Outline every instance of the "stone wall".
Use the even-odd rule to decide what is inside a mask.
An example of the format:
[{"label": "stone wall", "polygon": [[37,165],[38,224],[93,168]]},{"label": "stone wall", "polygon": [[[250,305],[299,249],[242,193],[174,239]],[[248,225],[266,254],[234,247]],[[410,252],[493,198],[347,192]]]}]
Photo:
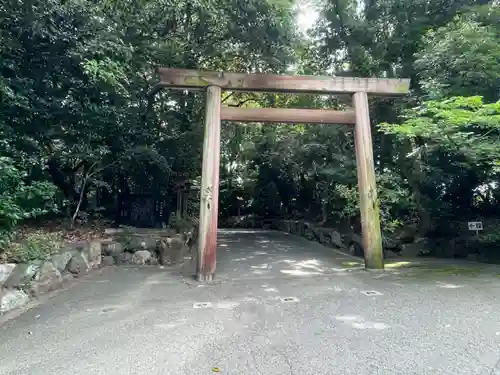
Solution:
[{"label": "stone wall", "polygon": [[103,241],[102,245],[103,263],[107,265],[122,265],[126,264],[143,265],[161,265],[170,266],[180,264],[188,257],[192,257],[195,240],[189,232],[178,233],[170,229],[116,229],[107,232],[115,237],[111,240]]},{"label": "stone wall", "polygon": [[99,267],[128,264],[139,265],[159,265],[171,266],[183,263],[186,258],[191,258],[195,244],[195,239],[191,237],[191,231],[179,233],[170,229],[154,230],[148,230],[132,228],[120,228],[106,231],[110,238],[69,244],[56,253],[42,260],[37,260],[27,263],[6,263],[0,264],[0,314],[22,307],[32,299],[42,294],[59,289],[67,282],[85,274],[91,270]]},{"label": "stone wall", "polygon": [[268,223],[263,223],[262,227],[281,231],[300,236],[312,241],[318,242],[325,246],[338,249],[347,249],[345,244],[346,240],[336,229],[317,226],[308,222],[300,220],[273,220]]},{"label": "stone wall", "polygon": [[49,256],[45,259],[36,260],[28,263],[8,263],[0,264],[0,313],[4,313],[24,305],[31,299],[45,293],[61,288],[67,281],[86,273],[93,268],[98,268],[101,264],[102,259],[101,252],[101,241],[91,241],[72,244],[63,248],[57,253]]}]

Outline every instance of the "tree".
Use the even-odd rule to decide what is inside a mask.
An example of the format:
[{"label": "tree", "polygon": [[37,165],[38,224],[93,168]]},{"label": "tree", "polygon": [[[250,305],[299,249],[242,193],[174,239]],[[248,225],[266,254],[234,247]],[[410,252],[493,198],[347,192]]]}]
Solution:
[{"label": "tree", "polygon": [[415,65],[419,72],[420,81],[424,91],[434,98],[441,98],[456,95],[481,95],[487,102],[496,101],[500,94],[500,47],[498,43],[500,36],[500,29],[489,25],[484,25],[474,20],[470,16],[457,18],[448,24],[436,30],[429,31],[423,40],[422,50],[416,54],[417,58]]},{"label": "tree", "polygon": [[169,193],[178,180],[197,178],[200,173],[203,98],[201,94],[165,91],[150,96],[151,85],[155,82],[154,69],[157,65],[223,70],[262,71],[281,71],[293,60],[294,29],[290,2],[221,0],[208,4],[202,1],[144,0],[137,2],[99,1],[49,1],[27,0],[22,3],[5,1],[0,8],[0,39],[2,46],[0,53],[0,122],[5,137],[19,149],[28,152],[30,157],[45,160],[50,179],[64,194],[73,207],[87,208],[87,197],[98,195],[111,197],[124,192],[154,192]]},{"label": "tree", "polygon": [[406,111],[404,123],[398,124],[380,124],[381,129],[385,132],[410,141],[414,146],[415,151],[407,155],[406,159],[417,159],[421,168],[420,172],[419,189],[427,194],[427,199],[434,202],[434,212],[449,215],[462,215],[466,211],[472,212],[498,205],[499,202],[491,198],[498,196],[498,175],[500,164],[500,152],[498,145],[500,134],[500,102],[484,105],[482,97],[455,97],[438,101],[427,101],[420,106]]}]

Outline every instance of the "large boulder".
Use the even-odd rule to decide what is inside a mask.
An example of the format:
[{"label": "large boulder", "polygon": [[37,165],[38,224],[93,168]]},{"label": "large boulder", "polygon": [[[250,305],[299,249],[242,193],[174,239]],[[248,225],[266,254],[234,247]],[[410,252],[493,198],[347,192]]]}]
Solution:
[{"label": "large boulder", "polygon": [[84,250],[87,256],[87,260],[91,269],[99,266],[101,262],[102,256],[102,251],[101,242],[97,240],[91,240],[93,241],[89,241],[88,245]]},{"label": "large boulder", "polygon": [[405,256],[406,257],[415,257],[419,256],[426,255],[431,252],[431,248],[429,246],[429,241],[425,238],[418,238],[412,243],[403,244],[402,246],[402,250],[401,255]]},{"label": "large boulder", "polygon": [[134,253],[132,259],[132,263],[138,265],[143,265],[147,264],[151,260],[152,256],[151,252],[147,250],[139,250]]},{"label": "large boulder", "polygon": [[311,241],[317,239],[315,226],[311,224],[303,221],[301,235],[305,238]]},{"label": "large boulder", "polygon": [[158,249],[159,261],[161,265],[170,265],[179,263],[183,258],[185,254],[189,251],[189,248],[185,238],[183,235],[178,234],[178,235],[161,240],[158,244]]},{"label": "large boulder", "polygon": [[4,264],[0,264],[0,286],[7,280],[16,266],[16,264],[12,263],[6,263]]},{"label": "large boulder", "polygon": [[85,273],[89,270],[90,266],[87,259],[86,254],[82,251],[77,251],[72,257],[68,264],[67,270],[71,273],[76,276],[78,276]]},{"label": "large boulder", "polygon": [[24,291],[20,290],[0,290],[0,313],[4,313],[14,309],[19,308],[23,306],[28,303],[30,299],[28,295]]},{"label": "large boulder", "polygon": [[123,253],[125,250],[123,244],[119,242],[112,241],[109,241],[102,243],[102,255],[107,256],[116,257]]},{"label": "large boulder", "polygon": [[4,283],[4,287],[8,289],[14,289],[26,287],[31,281],[35,276],[43,262],[41,261],[34,261],[30,263],[23,263],[17,264],[15,268],[12,271],[7,279]]},{"label": "large boulder", "polygon": [[51,261],[54,265],[61,273],[65,271],[69,262],[74,254],[75,254],[76,250],[66,249],[60,252],[60,253],[52,255],[51,257]]},{"label": "large boulder", "polygon": [[55,290],[60,288],[62,284],[63,280],[62,276],[58,269],[53,263],[49,261],[45,261],[40,267],[37,272],[31,285],[30,289],[31,293],[35,296]]},{"label": "large boulder", "polygon": [[112,256],[111,256],[107,255],[109,256],[104,256],[102,257],[101,266],[104,267],[111,266],[115,265],[115,258]]},{"label": "large boulder", "polygon": [[133,255],[132,254],[128,252],[126,252],[119,254],[120,255],[114,257],[116,264],[121,265],[131,264],[132,262]]},{"label": "large boulder", "polygon": [[154,236],[148,235],[134,235],[129,237],[124,244],[125,250],[130,252],[134,252],[144,250],[154,251],[156,247],[156,240]]}]

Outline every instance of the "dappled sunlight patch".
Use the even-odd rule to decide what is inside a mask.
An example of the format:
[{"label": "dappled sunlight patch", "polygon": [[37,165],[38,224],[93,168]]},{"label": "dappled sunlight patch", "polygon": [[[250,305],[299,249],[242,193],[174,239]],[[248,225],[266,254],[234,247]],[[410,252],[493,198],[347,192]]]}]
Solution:
[{"label": "dappled sunlight patch", "polygon": [[335,272],[344,272],[348,271],[344,268],[331,268],[329,269]]},{"label": "dappled sunlight patch", "polygon": [[267,287],[269,288],[264,288],[264,291],[269,292],[276,292],[276,293],[280,291],[276,288],[272,287]]},{"label": "dappled sunlight patch", "polygon": [[246,303],[258,303],[259,301],[260,300],[254,297],[244,297],[243,300]]},{"label": "dappled sunlight patch", "polygon": [[253,255],[268,255],[268,252],[258,251],[254,252],[253,251]]},{"label": "dappled sunlight patch", "polygon": [[268,272],[263,270],[257,269],[255,270],[254,271],[253,269],[252,274],[257,275],[263,275],[268,273]]},{"label": "dappled sunlight patch", "polygon": [[301,268],[308,268],[313,269],[320,272],[324,272],[324,269],[320,267],[321,264],[322,263],[315,259],[311,259],[311,260],[302,261],[295,264],[297,265],[294,266]]},{"label": "dappled sunlight patch", "polygon": [[260,286],[265,290],[263,291],[270,292],[278,292],[279,290],[277,288],[269,286],[270,285],[265,284]]},{"label": "dappled sunlight patch", "polygon": [[287,260],[286,259],[280,262],[290,265],[293,269],[286,270],[282,270],[281,273],[298,276],[321,275],[325,272],[324,268],[320,267],[321,262],[316,259],[304,260],[305,261]]},{"label": "dappled sunlight patch", "polygon": [[346,268],[355,268],[364,267],[364,264],[360,262],[354,261],[345,261],[347,262],[342,262],[342,266]]},{"label": "dappled sunlight patch", "polygon": [[438,287],[449,289],[454,289],[461,288],[464,286],[454,284],[442,283],[438,282]]},{"label": "dappled sunlight patch", "polygon": [[354,322],[353,324],[352,322],[352,327],[358,329],[370,329],[381,330],[389,328],[390,327],[386,324],[377,322]]},{"label": "dappled sunlight patch", "polygon": [[404,268],[420,267],[421,265],[420,263],[405,261],[399,261],[395,262],[386,262],[384,268],[391,270],[391,269]]},{"label": "dappled sunlight patch", "polygon": [[215,308],[224,309],[233,309],[240,305],[239,304],[238,302],[226,301],[222,301],[224,302],[219,302],[215,304]]},{"label": "dappled sunlight patch", "polygon": [[273,267],[269,264],[263,264],[259,265],[251,266],[252,269],[270,269]]},{"label": "dappled sunlight patch", "polygon": [[381,322],[376,322],[366,321],[363,317],[351,315],[344,316],[336,316],[335,319],[345,323],[356,329],[366,329],[383,330],[389,328],[389,325]]},{"label": "dappled sunlight patch", "polygon": [[399,269],[402,271],[401,275],[409,277],[422,278],[443,278],[448,276],[453,277],[478,277],[488,272],[488,270],[484,267],[476,265],[467,265],[463,266],[459,265],[443,265],[439,266],[435,265],[420,265],[422,266],[411,268],[407,272],[403,272],[404,267]]},{"label": "dappled sunlight patch", "polygon": [[351,321],[362,320],[363,318],[356,316],[336,316],[335,319],[341,321]]},{"label": "dappled sunlight patch", "polygon": [[252,229],[231,229],[221,228],[223,229],[219,229],[219,231],[222,235],[227,234],[253,234],[258,233],[263,234],[267,234],[270,232],[266,230]]},{"label": "dappled sunlight patch", "polygon": [[322,272],[316,272],[308,271],[297,269],[293,270],[281,270],[280,272],[284,274],[296,276],[305,276],[322,275]]}]

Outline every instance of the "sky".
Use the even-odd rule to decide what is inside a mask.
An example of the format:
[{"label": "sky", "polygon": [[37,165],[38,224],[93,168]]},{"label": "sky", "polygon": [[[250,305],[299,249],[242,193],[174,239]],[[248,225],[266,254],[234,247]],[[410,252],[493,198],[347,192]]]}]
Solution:
[{"label": "sky", "polygon": [[297,0],[298,16],[297,21],[301,32],[305,33],[310,28],[314,25],[318,18],[318,13],[315,9],[310,0]]}]

